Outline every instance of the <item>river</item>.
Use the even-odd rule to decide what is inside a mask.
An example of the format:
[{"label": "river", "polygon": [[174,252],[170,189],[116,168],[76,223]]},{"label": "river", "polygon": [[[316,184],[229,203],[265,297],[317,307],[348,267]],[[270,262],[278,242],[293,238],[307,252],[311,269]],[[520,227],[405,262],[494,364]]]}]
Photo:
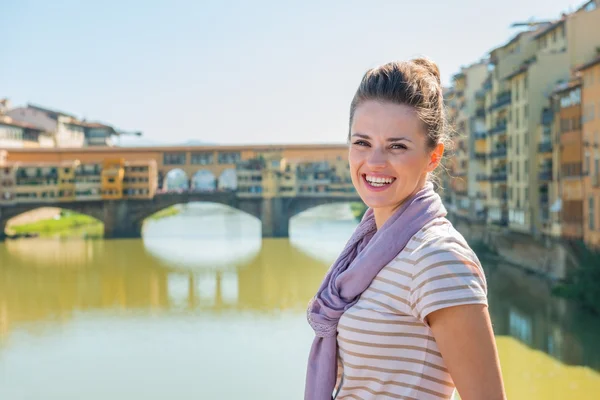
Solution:
[{"label": "river", "polygon": [[[218,206],[189,205],[176,216],[146,223],[142,240],[26,239],[0,243],[0,400],[27,399],[189,399],[302,399],[305,365],[313,333],[305,321],[305,306],[356,224],[346,206],[326,206],[292,219],[289,239],[260,239],[260,222],[247,215]],[[510,400],[600,399],[600,320],[582,313],[566,301],[552,297],[545,281],[498,262],[479,250],[488,280],[490,308],[508,395]]]}]

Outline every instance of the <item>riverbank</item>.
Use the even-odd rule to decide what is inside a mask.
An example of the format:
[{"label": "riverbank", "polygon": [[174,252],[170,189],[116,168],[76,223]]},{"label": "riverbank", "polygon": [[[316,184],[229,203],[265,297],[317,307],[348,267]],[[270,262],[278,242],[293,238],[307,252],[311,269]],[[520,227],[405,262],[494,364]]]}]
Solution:
[{"label": "riverbank", "polygon": [[[48,213],[36,214],[23,218],[16,223],[10,224],[7,229],[7,236],[11,238],[46,237],[50,236],[67,237],[79,236],[90,237],[102,237],[104,228],[102,222],[92,217],[67,210],[57,210],[59,211],[50,213],[50,218]],[[176,205],[162,210],[152,215],[148,219],[153,220],[157,220],[179,214],[182,209]]]}]

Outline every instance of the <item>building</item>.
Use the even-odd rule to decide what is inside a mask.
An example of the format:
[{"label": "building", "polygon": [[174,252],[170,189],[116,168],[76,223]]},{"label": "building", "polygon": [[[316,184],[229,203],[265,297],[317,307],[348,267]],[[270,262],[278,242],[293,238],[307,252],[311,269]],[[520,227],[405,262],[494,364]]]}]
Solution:
[{"label": "building", "polygon": [[561,236],[566,239],[571,240],[583,239],[583,221],[584,217],[583,208],[583,182],[582,178],[584,173],[583,164],[582,128],[581,79],[575,78],[566,84],[560,85],[555,91],[556,118],[559,120],[560,134],[559,138],[560,152],[557,176],[559,183],[559,198],[561,203],[560,212]]},{"label": "building", "polygon": [[25,107],[20,107],[7,111],[6,114],[15,120],[30,124],[52,134],[53,143],[53,147],[82,147],[85,142],[85,124],[78,120],[75,116],[58,111],[52,110],[29,104]]},{"label": "building", "polygon": [[508,177],[512,173],[511,166],[508,162],[508,154],[511,149],[508,137],[511,121],[511,107],[513,99],[512,89],[510,83],[506,78],[535,53],[535,48],[532,38],[534,31],[525,31],[518,34],[505,44],[491,51],[489,62],[489,76],[483,83],[481,88],[486,112],[485,120],[486,130],[485,145],[480,146],[485,149],[486,158],[485,169],[477,172],[475,177],[481,182],[488,182],[488,185],[481,185],[481,191],[486,197],[485,203],[487,211],[487,222],[494,225],[507,226],[509,222],[509,200]]},{"label": "building", "polygon": [[125,171],[125,159],[121,158],[111,158],[103,160],[101,175],[101,189],[102,199],[106,200],[117,199],[121,199],[123,196],[123,183]]},{"label": "building", "polygon": [[[72,172],[77,165],[77,161],[64,161],[57,163],[9,163],[15,170],[15,183],[14,188],[15,202],[23,203],[28,202],[32,203],[61,201],[63,196],[69,201],[72,197],[70,192]],[[60,183],[62,178],[66,183]]]},{"label": "building", "polygon": [[156,193],[158,186],[158,178],[156,160],[137,160],[135,161],[126,161],[124,167],[123,190],[123,197],[130,199],[148,199],[153,198]]},{"label": "building", "polygon": [[587,62],[595,56],[596,49],[599,45],[600,31],[600,0],[592,0],[585,3],[574,12],[569,14],[563,14],[560,19],[537,31],[533,38],[536,42],[538,53],[566,53],[568,65],[572,68]]},{"label": "building", "polygon": [[481,186],[486,184],[477,179],[477,172],[485,168],[485,158],[475,157],[477,144],[481,149],[486,145],[480,142],[486,138],[485,125],[484,99],[481,88],[488,75],[487,61],[481,61],[463,68],[460,73],[456,74],[453,78],[455,90],[455,124],[457,132],[456,143],[456,163],[454,167],[454,185],[456,196],[456,213],[474,219],[483,215],[484,205],[481,200],[483,196]]},{"label": "building", "polygon": [[582,102],[581,106],[582,118],[582,138],[584,153],[584,165],[583,170],[585,174],[583,181],[583,235],[585,243],[591,247],[600,248],[600,54],[593,59],[579,68],[582,84]]},{"label": "building", "polygon": [[49,147],[49,137],[44,134],[43,130],[33,125],[23,122],[17,121],[8,116],[0,115],[0,148],[18,148],[31,147],[31,148],[43,146]]},{"label": "building", "polygon": [[101,189],[101,177],[102,165],[99,163],[89,163],[81,164],[80,162],[75,171],[75,200],[78,201],[102,200]]},{"label": "building", "polygon": [[239,195],[246,197],[258,197],[262,196],[263,188],[263,171],[266,167],[266,160],[260,156],[242,161],[240,161],[236,164],[237,188]]},{"label": "building", "polygon": [[98,146],[114,146],[113,138],[120,134],[111,126],[95,122],[87,122],[83,121],[84,131],[84,136],[85,138],[84,145],[89,147]]},{"label": "building", "polygon": [[58,195],[59,201],[68,202],[74,201],[76,197],[75,194],[75,178],[77,166],[79,165],[79,160],[73,160],[71,161],[66,161],[62,163],[58,166]]},{"label": "building", "polygon": [[6,156],[7,152],[4,150],[0,150],[0,204],[6,205],[9,204],[13,204],[15,200],[14,187],[15,182],[16,178],[16,171],[14,166],[6,164]]}]

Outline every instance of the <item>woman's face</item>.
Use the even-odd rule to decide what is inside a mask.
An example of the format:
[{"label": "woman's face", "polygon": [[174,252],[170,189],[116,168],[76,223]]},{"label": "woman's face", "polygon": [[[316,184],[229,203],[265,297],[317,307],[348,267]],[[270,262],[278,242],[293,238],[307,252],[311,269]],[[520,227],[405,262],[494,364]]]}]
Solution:
[{"label": "woman's face", "polygon": [[427,174],[436,168],[443,153],[443,145],[439,144],[433,151],[428,147],[425,129],[414,108],[410,106],[369,100],[360,104],[355,111],[350,132],[349,163],[353,184],[364,203],[375,210],[388,209],[391,213],[402,204],[404,200],[422,188],[426,181]]}]

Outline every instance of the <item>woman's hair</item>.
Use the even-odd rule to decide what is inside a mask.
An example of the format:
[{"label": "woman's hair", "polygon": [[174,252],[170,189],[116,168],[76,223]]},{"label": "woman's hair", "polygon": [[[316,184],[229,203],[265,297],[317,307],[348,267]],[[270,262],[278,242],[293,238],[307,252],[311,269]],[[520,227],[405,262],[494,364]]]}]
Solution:
[{"label": "woman's hair", "polygon": [[[364,75],[351,104],[349,124],[351,129],[354,114],[358,106],[367,100],[373,100],[398,104],[405,104],[414,108],[424,125],[427,136],[427,145],[432,150],[440,143],[449,144],[449,137],[446,120],[443,95],[439,70],[436,64],[427,58],[417,58],[409,61],[393,62],[368,70]],[[350,139],[350,131],[347,138]]]}]

